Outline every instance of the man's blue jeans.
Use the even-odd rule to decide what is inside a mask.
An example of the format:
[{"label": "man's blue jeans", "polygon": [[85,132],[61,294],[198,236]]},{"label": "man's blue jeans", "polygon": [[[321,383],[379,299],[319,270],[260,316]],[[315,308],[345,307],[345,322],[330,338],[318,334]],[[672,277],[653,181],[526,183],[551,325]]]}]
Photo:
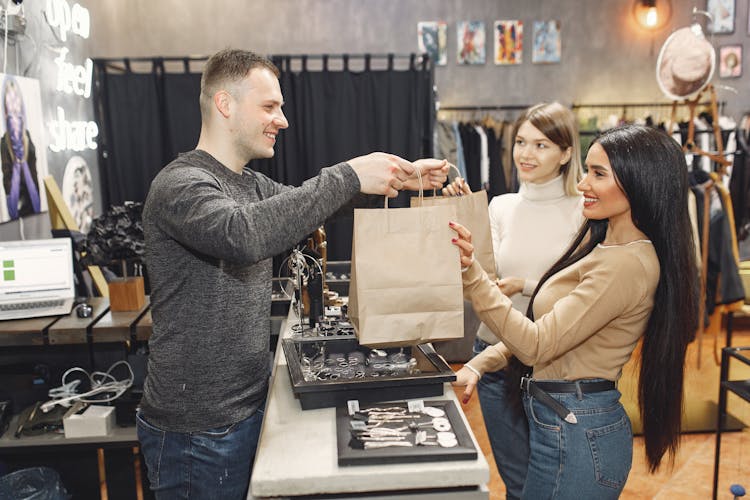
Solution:
[{"label": "man's blue jeans", "polygon": [[[513,408],[507,400],[505,374],[501,371],[485,373],[476,386],[484,420],[494,458],[501,477],[506,487],[506,499],[513,500],[521,498],[526,477],[529,455],[529,446],[528,427],[523,410],[519,407]],[[477,338],[474,344],[474,353],[477,354],[490,345]]]},{"label": "man's blue jeans", "polygon": [[148,471],[149,481],[157,499],[235,499],[242,500],[246,498],[263,416],[263,407],[242,422],[204,431],[187,433],[164,431],[149,423],[139,411],[136,418],[138,438]]}]

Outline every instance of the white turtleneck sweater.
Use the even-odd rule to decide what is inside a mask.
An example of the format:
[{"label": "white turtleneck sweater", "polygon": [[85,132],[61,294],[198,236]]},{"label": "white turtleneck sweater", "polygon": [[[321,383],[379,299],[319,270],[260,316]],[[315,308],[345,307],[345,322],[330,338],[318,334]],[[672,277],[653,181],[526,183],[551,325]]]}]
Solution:
[{"label": "white turtleneck sweater", "polygon": [[[523,292],[510,297],[514,308],[525,314],[532,294],[542,276],[557,260],[568,247],[584,220],[582,213],[583,198],[579,195],[569,196],[565,193],[563,176],[561,175],[543,184],[523,183],[518,193],[510,193],[493,198],[489,206],[489,214],[497,274],[499,278],[510,277],[523,278],[525,283]],[[476,335],[486,343],[495,344],[499,339],[482,323]]]}]

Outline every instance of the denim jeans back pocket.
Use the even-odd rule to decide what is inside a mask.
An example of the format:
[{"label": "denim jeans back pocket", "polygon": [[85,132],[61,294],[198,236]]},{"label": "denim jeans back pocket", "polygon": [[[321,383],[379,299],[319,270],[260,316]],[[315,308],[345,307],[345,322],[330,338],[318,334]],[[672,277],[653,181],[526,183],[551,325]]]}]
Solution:
[{"label": "denim jeans back pocket", "polygon": [[594,463],[594,468],[597,482],[604,486],[617,489],[622,488],[627,479],[632,463],[632,429],[627,415],[623,414],[620,420],[614,423],[604,426],[587,430],[586,432]]}]

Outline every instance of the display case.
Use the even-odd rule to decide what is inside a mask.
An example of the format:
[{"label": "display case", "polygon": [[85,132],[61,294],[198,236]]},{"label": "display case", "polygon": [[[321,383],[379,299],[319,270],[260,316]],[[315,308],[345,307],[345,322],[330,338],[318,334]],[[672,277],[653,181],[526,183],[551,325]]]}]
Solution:
[{"label": "display case", "polygon": [[[433,400],[426,402],[427,406],[421,411],[409,411],[407,402],[389,402],[380,408],[368,406],[351,415],[346,407],[338,407],[336,415],[338,466],[408,463],[454,460],[476,460],[477,451],[454,402],[449,400]],[[390,432],[381,432],[372,437],[368,429]],[[387,413],[393,418],[373,418]]]},{"label": "display case", "polygon": [[449,365],[436,353],[431,344],[395,348],[371,349],[359,344],[352,330],[331,331],[329,337],[315,336],[295,336],[281,340],[291,380],[293,392],[304,410],[343,405],[349,400],[356,399],[364,403],[443,395],[443,383],[455,380],[455,376]]}]

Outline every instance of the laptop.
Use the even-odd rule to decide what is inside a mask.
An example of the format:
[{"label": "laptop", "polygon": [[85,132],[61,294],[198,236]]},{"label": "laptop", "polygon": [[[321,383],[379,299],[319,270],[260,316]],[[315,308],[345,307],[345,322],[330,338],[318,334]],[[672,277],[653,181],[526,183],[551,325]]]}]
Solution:
[{"label": "laptop", "polygon": [[75,294],[72,241],[68,238],[56,238],[52,239],[13,241],[0,241],[0,320],[21,319],[44,316],[65,315],[70,313],[74,304]]}]

